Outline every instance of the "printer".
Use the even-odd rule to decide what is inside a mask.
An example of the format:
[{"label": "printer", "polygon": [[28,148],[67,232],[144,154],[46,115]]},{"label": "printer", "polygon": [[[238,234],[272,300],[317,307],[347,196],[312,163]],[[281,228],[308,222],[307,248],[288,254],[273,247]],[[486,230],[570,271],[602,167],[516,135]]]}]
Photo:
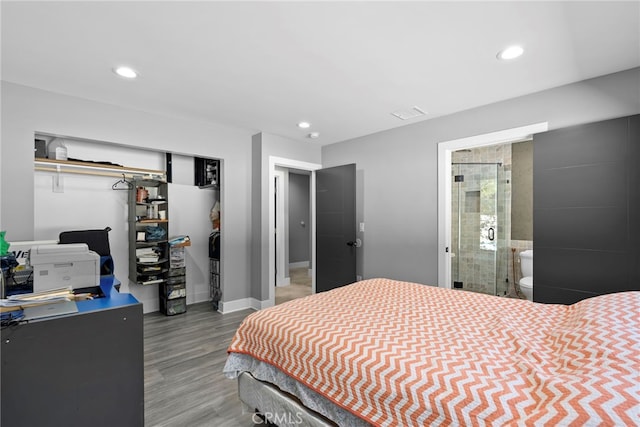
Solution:
[{"label": "printer", "polygon": [[38,292],[70,287],[73,289],[100,286],[100,257],[96,252],[90,251],[86,243],[75,243],[73,244],[51,244],[32,246],[29,255],[29,263],[33,269],[33,292]]}]

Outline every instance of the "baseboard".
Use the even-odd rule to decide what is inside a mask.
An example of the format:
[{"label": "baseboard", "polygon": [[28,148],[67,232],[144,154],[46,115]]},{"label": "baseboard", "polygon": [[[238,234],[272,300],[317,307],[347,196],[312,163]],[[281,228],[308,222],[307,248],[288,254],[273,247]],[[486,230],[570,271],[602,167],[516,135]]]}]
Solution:
[{"label": "baseboard", "polygon": [[[226,314],[247,309],[259,310],[273,305],[268,300],[262,301],[252,298],[245,298],[226,302],[220,301],[218,307],[218,313]],[[160,308],[158,298],[153,298],[155,299],[139,301],[143,303],[143,313],[158,312]],[[200,293],[202,294],[197,296],[194,301],[189,301],[187,305],[209,301],[208,294]]]},{"label": "baseboard", "polygon": [[261,301],[254,299],[252,300],[254,300],[257,307],[256,310],[272,307],[274,304],[268,300]]},{"label": "baseboard", "polygon": [[210,293],[207,289],[206,291],[196,292],[191,295],[187,290],[187,304],[194,304],[204,302],[210,302]]},{"label": "baseboard", "polygon": [[255,309],[253,306],[253,298],[245,298],[226,302],[220,301],[218,311],[221,313],[225,314],[252,308]]},{"label": "baseboard", "polygon": [[[187,290],[187,305],[195,304],[205,302],[210,302],[209,295],[209,291],[201,291],[191,295]],[[160,311],[159,299],[157,296],[153,298],[148,300],[137,299],[143,304],[143,314]]]},{"label": "baseboard", "polygon": [[[273,306],[273,304],[268,300],[261,301],[254,298],[243,298],[241,299],[226,302],[220,301],[218,305],[218,313],[226,314],[247,309],[259,310]],[[143,314],[160,311],[159,300],[156,296],[155,298],[148,300],[137,299],[143,303]],[[187,295],[187,305],[210,301],[208,292],[199,292],[194,295],[193,301]]]},{"label": "baseboard", "polygon": [[289,263],[289,268],[302,268],[306,267],[308,268],[310,264],[309,261],[303,261],[299,262]]},{"label": "baseboard", "polygon": [[220,302],[218,311],[223,314],[226,314],[247,309],[259,310],[273,306],[268,300],[262,301],[258,300],[254,298],[242,298],[244,299],[235,300],[227,302]]},{"label": "baseboard", "polygon": [[281,283],[277,283],[276,286],[279,287],[287,286],[291,284],[290,279],[290,277],[284,277]]},{"label": "baseboard", "polygon": [[150,300],[144,300],[136,298],[143,304],[143,314],[145,314],[153,312],[158,312],[160,309],[160,307],[159,299],[156,295],[156,297]]}]

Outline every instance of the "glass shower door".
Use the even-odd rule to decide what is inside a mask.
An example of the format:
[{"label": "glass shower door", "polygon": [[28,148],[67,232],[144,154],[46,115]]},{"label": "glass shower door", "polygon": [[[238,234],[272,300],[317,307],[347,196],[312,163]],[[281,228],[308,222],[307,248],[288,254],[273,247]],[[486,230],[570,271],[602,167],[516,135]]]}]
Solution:
[{"label": "glass shower door", "polygon": [[452,287],[494,295],[496,294],[497,274],[498,230],[498,164],[454,163],[452,167],[452,240]]}]

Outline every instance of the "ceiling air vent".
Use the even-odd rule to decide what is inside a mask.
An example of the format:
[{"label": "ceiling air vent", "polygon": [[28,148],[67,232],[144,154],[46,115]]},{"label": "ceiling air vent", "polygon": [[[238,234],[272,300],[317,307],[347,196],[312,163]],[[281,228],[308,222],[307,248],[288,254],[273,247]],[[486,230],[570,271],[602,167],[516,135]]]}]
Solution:
[{"label": "ceiling air vent", "polygon": [[406,120],[426,115],[428,113],[419,107],[415,106],[410,109],[404,110],[400,110],[390,113],[394,116],[402,120]]}]

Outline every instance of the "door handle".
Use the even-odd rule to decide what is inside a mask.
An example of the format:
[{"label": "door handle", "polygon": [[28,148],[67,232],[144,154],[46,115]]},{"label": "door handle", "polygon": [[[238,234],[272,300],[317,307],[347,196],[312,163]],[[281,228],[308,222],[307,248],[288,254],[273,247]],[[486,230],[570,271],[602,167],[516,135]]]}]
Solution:
[{"label": "door handle", "polygon": [[494,228],[489,228],[488,231],[488,239],[491,241],[493,241],[495,237],[495,232]]},{"label": "door handle", "polygon": [[358,238],[354,241],[348,241],[346,244],[351,247],[355,247],[358,248],[362,246],[362,241]]}]

